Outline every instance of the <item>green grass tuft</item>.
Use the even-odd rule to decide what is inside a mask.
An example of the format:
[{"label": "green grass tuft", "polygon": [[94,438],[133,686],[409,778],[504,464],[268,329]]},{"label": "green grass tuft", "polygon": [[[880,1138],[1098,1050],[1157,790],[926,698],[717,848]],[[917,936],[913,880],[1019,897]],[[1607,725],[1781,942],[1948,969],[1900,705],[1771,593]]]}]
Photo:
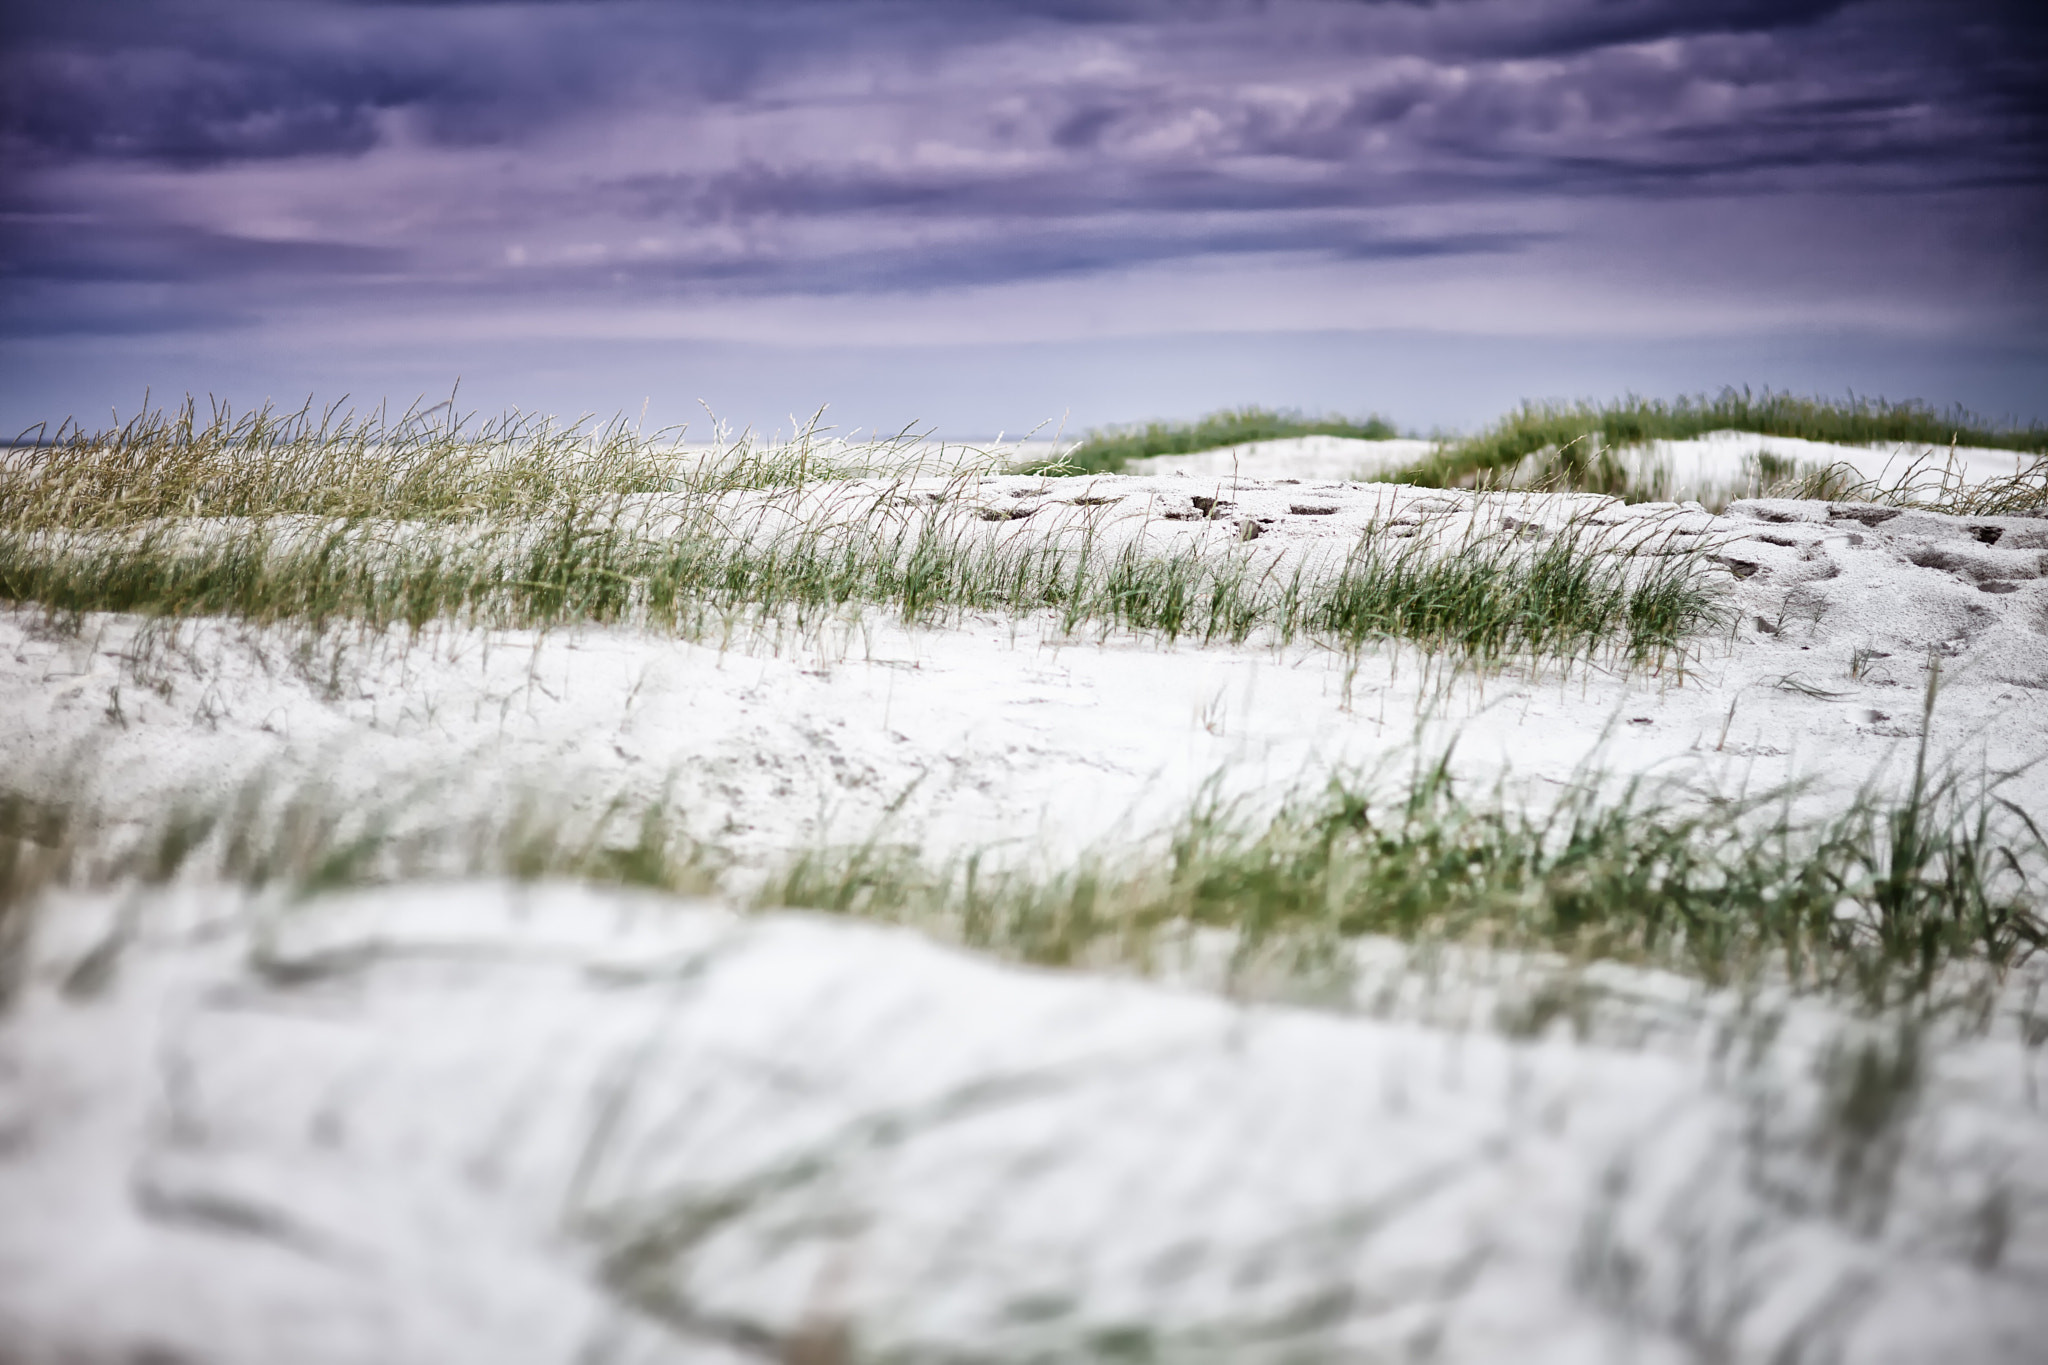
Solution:
[{"label": "green grass tuft", "polygon": [[1610,452],[1656,440],[1688,439],[1723,429],[1851,445],[1891,442],[1972,446],[2048,454],[2048,427],[1998,427],[1958,407],[1943,411],[1919,402],[1856,398],[1834,400],[1730,387],[1713,396],[1682,397],[1671,403],[1634,397],[1606,403],[1527,403],[1478,435],[1448,445],[1432,459],[1400,475],[1400,481],[1442,488],[1509,476],[1527,457],[1555,451],[1542,475],[1555,486],[1626,496],[1627,475]]},{"label": "green grass tuft", "polygon": [[1083,442],[1057,460],[1034,465],[1020,472],[1058,475],[1116,473],[1130,460],[1159,455],[1185,454],[1260,441],[1319,434],[1370,440],[1393,439],[1400,434],[1391,424],[1376,415],[1359,420],[1339,418],[1308,418],[1298,412],[1251,407],[1215,411],[1193,422],[1159,422],[1091,430]]},{"label": "green grass tuft", "polygon": [[1868,789],[1820,819],[1795,821],[1788,792],[1730,802],[1662,795],[1636,780],[1614,794],[1592,774],[1547,812],[1462,795],[1442,762],[1422,769],[1403,791],[1338,780],[1260,823],[1246,823],[1212,799],[1183,819],[1164,858],[1137,865],[1094,859],[1055,873],[992,871],[978,857],[931,869],[908,850],[874,844],[802,857],[764,891],[763,902],[909,923],[985,950],[1052,966],[1153,961],[1194,930],[1224,930],[1239,964],[1325,962],[1357,936],[1559,953],[1574,962],[1616,961],[1669,969],[1718,986],[1778,980],[1796,989],[1846,995],[1875,1009],[1928,998],[1951,968],[1979,965],[2000,971],[2048,945],[2048,842],[2027,814],[1996,796],[1996,782],[1975,787],[1928,770],[1924,745],[1907,792],[1893,798]]}]

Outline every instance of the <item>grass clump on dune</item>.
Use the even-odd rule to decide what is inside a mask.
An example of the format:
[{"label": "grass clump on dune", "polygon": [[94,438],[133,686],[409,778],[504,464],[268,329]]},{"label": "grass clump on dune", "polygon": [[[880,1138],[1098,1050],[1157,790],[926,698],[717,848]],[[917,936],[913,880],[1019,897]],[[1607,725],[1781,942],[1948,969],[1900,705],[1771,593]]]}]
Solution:
[{"label": "grass clump on dune", "polygon": [[1836,465],[1784,480],[1773,492],[1778,496],[1873,503],[1961,516],[2040,515],[2048,511],[2048,454],[2008,476],[1969,481],[1936,458],[1913,462],[1900,472],[1884,478],[1863,478],[1846,465]]},{"label": "grass clump on dune", "polygon": [[1530,457],[1550,453],[1537,477],[1553,486],[1627,496],[1634,473],[1613,452],[1657,440],[1683,440],[1723,429],[1849,445],[1895,442],[1940,446],[1959,445],[2048,454],[2048,427],[1998,427],[1958,407],[1941,411],[1921,402],[1855,398],[1833,400],[1729,387],[1713,397],[1698,395],[1667,402],[1633,397],[1607,403],[1527,403],[1476,436],[1450,444],[1431,459],[1401,474],[1400,481],[1439,487],[1505,478]]},{"label": "grass clump on dune", "polygon": [[821,851],[798,861],[764,893],[767,902],[916,924],[977,947],[1053,966],[1148,960],[1197,929],[1227,932],[1239,964],[1318,961],[1357,936],[1562,953],[1570,962],[1615,961],[1664,968],[1719,986],[1774,978],[1796,989],[1843,993],[1877,1008],[1927,997],[1951,968],[1973,964],[2001,971],[2048,945],[2048,842],[2027,814],[1996,796],[1995,781],[1976,788],[1930,770],[1924,742],[1907,789],[1896,797],[1867,789],[1818,819],[1794,820],[1787,793],[1734,801],[1667,798],[1639,780],[1612,794],[1594,773],[1548,811],[1462,795],[1443,760],[1418,772],[1404,790],[1340,780],[1251,824],[1210,801],[1176,827],[1166,857],[1136,865],[1098,860],[1051,873],[992,870],[974,857],[935,870],[884,844]]},{"label": "grass clump on dune", "polygon": [[1056,461],[1033,466],[1023,472],[1060,475],[1120,472],[1129,460],[1153,456],[1191,453],[1254,442],[1310,435],[1329,435],[1369,440],[1393,439],[1400,434],[1391,424],[1376,415],[1356,421],[1342,418],[1306,418],[1302,413],[1250,407],[1215,411],[1193,422],[1159,422],[1091,430],[1083,441]]}]

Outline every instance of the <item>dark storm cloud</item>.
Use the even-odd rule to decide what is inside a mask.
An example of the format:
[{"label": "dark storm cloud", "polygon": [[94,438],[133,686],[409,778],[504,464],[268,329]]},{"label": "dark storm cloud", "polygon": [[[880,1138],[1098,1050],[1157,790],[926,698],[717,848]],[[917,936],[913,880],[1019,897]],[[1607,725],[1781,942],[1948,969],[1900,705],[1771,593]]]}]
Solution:
[{"label": "dark storm cloud", "polygon": [[[1004,234],[1000,239],[881,250],[852,250],[813,260],[760,259],[660,262],[619,267],[618,275],[637,284],[672,285],[708,280],[824,295],[881,291],[921,290],[1072,276],[1201,254],[1312,252],[1340,260],[1393,260],[1515,252],[1544,238],[1544,234],[1520,232],[1471,232],[1405,236],[1366,233],[1345,225],[1322,227],[1285,225],[1266,228],[1233,228],[1196,235],[1140,226],[1099,233],[1034,227]],[[573,286],[578,276],[566,272],[553,283]]]},{"label": "dark storm cloud", "polygon": [[[865,0],[751,0],[747,3],[382,3],[377,4],[88,2],[17,13],[8,33],[5,133],[26,154],[135,156],[174,162],[361,151],[376,143],[379,113],[413,110],[433,137],[457,143],[503,140],[630,99],[741,100],[782,68],[825,57],[853,64],[884,54],[949,49],[1000,38],[1055,39],[1065,30],[1168,35],[1155,68],[1105,100],[1079,81],[1050,135],[1057,147],[1091,148],[1117,121],[1206,96],[1229,103],[1210,78],[1235,63],[1239,80],[1283,79],[1300,60],[1336,50],[1368,61],[1417,56],[1460,83],[1455,98],[1418,77],[1362,92],[1346,113],[1352,126],[1376,126],[1419,111],[1487,133],[1518,117],[1544,117],[1544,97],[1585,96],[1619,119],[1616,79],[1652,107],[1704,79],[1751,80],[1798,60],[1820,84],[1888,84],[1862,68],[1872,60],[1912,78],[1924,97],[1971,98],[1971,89],[1927,60],[1956,55],[1969,5],[1931,10],[1907,24],[1878,6],[1776,0],[1460,0],[1438,5],[1371,3],[1056,4],[966,0],[871,4]],[[1526,90],[1523,76],[1470,69],[1469,58],[1573,58],[1621,46],[1731,35],[1768,36],[1806,27],[1847,10],[1869,11],[1879,50],[1854,25],[1809,48],[1730,53],[1708,43],[1630,75],[1627,61],[1594,61],[1552,72]],[[1992,74],[1996,52],[1981,52],[1970,83]],[[1313,143],[1281,139],[1271,151],[1311,150]]]},{"label": "dark storm cloud", "polygon": [[74,216],[33,217],[22,215],[0,220],[0,279],[129,281],[151,283],[199,283],[260,278],[338,277],[388,275],[403,263],[402,252],[338,242],[259,239],[174,224],[129,223]]},{"label": "dark storm cloud", "polygon": [[1465,51],[1529,56],[1558,54],[1701,34],[1771,31],[1801,27],[1845,9],[1850,0],[1610,0],[1603,3],[1537,3],[1526,4],[1469,4],[1466,23],[1446,27],[1445,40],[1459,43]]},{"label": "dark storm cloud", "polygon": [[116,4],[103,1],[34,16],[14,25],[5,66],[4,133],[17,155],[32,158],[118,157],[188,166],[235,159],[361,153],[377,144],[379,116],[398,109],[417,112],[438,139],[459,143],[488,143],[518,136],[595,102],[604,86],[610,48],[572,19],[566,36],[548,15],[453,14],[429,22],[308,4]]},{"label": "dark storm cloud", "polygon": [[1271,213],[1356,206],[1358,189],[1340,182],[1264,183],[1185,164],[1138,171],[1123,167],[1071,167],[1008,175],[913,173],[879,170],[857,173],[827,167],[776,168],[758,165],[706,176],[632,176],[608,185],[604,191],[626,212],[641,219],[717,222],[777,217],[826,218],[850,214],[909,211],[1033,221],[1134,209],[1171,214],[1210,211]]},{"label": "dark storm cloud", "polygon": [[[1796,0],[1448,0],[1438,3],[1085,0],[619,0],[585,3],[85,2],[9,9],[0,77],[0,148],[11,165],[3,279],[185,282],[346,276],[482,294],[571,288],[577,278],[796,293],[948,286],[1075,274],[1200,255],[1299,253],[1342,259],[1515,251],[1544,235],[1510,220],[1528,196],[1762,194],[1785,188],[1914,191],[1946,186],[2042,185],[2048,153],[2042,30],[2005,5]],[[1478,226],[1442,214],[1490,204],[1500,211]],[[1408,209],[1439,212],[1435,224],[1380,221]]]}]

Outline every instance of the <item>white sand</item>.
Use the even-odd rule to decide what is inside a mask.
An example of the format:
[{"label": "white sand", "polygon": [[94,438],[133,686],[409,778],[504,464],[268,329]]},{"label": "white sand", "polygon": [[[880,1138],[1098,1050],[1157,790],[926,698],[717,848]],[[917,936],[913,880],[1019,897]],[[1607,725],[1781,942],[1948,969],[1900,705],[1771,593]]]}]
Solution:
[{"label": "white sand", "polygon": [[[468,884],[333,898],[269,921],[258,970],[233,896],[158,897],[114,984],[96,998],[36,990],[6,1027],[0,1194],[0,1325],[15,1360],[496,1362],[792,1360],[832,1322],[850,1322],[861,1350],[911,1359],[1077,1359],[1115,1331],[1147,1333],[1165,1360],[1402,1359],[1425,1346],[1450,1361],[1773,1360],[2036,1360],[2048,1263],[2048,1135],[2031,1098],[2048,1069],[2005,1022],[1985,1037],[1930,1046],[1911,1123],[1866,1150],[1828,1121],[1827,1056],[1856,1030],[1813,1009],[1747,1023],[1684,985],[1611,973],[1663,1039],[1524,1039],[1347,1014],[1237,1005],[1152,984],[1001,969],[899,933],[787,915],[742,922],[716,909],[560,888]],[[64,905],[69,942],[45,942],[45,972],[69,966],[111,904]],[[1860,1162],[1881,1162],[1884,1218],[1872,1223]]]},{"label": "white sand", "polygon": [[[1826,1116],[1840,1048],[1891,1037],[1821,1003],[1754,1008],[1756,1047],[1741,1002],[1667,978],[1602,968],[1591,1035],[1508,1036],[1459,1004],[1549,967],[1476,959],[1434,1007],[1382,1016],[1364,988],[1317,1011],[1230,1002],[1188,985],[1018,971],[864,926],[561,888],[468,883],[331,897],[300,908],[200,886],[46,904],[25,995],[0,1031],[0,1359],[410,1362],[822,1360],[824,1324],[846,1320],[861,1351],[910,1359],[1075,1359],[1151,1332],[1160,1359],[1500,1361],[2032,1361],[2048,1336],[2048,1142],[2035,977],[2021,976],[1983,1035],[1932,1029],[1909,1117],[1860,1149]],[[1156,831],[1209,779],[1263,800],[1334,770],[1400,763],[1457,735],[1460,772],[1540,795],[1594,764],[1727,790],[1808,778],[1813,800],[1906,776],[1929,658],[1944,670],[1932,749],[1969,770],[2023,768],[2005,795],[2038,816],[2048,799],[2048,519],[1943,517],[1794,502],[1695,510],[1358,486],[1243,474],[983,482],[973,496],[1035,511],[1000,531],[1028,536],[1085,516],[1169,543],[1203,539],[1284,557],[1341,549],[1366,523],[1593,519],[1707,539],[1720,557],[1731,626],[1661,677],[1523,671],[1444,684],[1398,652],[1349,663],[1327,651],[1059,638],[1036,619],[917,631],[870,619],[803,638],[696,645],[624,631],[396,636],[298,657],[291,635],[200,623],[151,641],[136,620],[95,617],[69,637],[22,613],[0,618],[0,761],[17,780],[142,820],[184,792],[224,793],[258,772],[386,801],[431,790],[429,817],[452,820],[528,789],[571,801],[672,792],[698,828],[760,866],[824,836],[1057,858]],[[66,991],[80,958],[124,915],[140,935],[102,989]],[[1199,494],[1228,501],[1220,520],[1163,521]]]},{"label": "white sand", "polygon": [[1408,439],[1368,440],[1322,435],[1254,442],[1185,455],[1148,457],[1127,462],[1130,474],[1161,474],[1184,473],[1193,476],[1241,476],[1247,478],[1370,479],[1409,467],[1430,456],[1438,448],[1435,442]]}]

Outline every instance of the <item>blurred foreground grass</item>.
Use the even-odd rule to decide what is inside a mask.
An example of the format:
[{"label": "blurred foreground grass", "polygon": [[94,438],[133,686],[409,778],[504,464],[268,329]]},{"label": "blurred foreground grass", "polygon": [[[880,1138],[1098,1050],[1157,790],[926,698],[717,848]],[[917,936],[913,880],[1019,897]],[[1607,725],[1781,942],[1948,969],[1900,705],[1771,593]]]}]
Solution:
[{"label": "blurred foreground grass", "polygon": [[1670,970],[1710,985],[1820,992],[1879,1010],[1928,998],[1959,972],[2003,971],[2048,945],[2048,841],[2031,815],[2001,795],[1996,774],[1971,780],[1931,760],[1925,737],[1900,790],[1862,789],[1815,816],[1795,817],[1792,791],[1720,797],[1589,770],[1547,809],[1459,789],[1444,753],[1396,781],[1348,777],[1293,796],[1262,819],[1210,797],[1197,802],[1155,846],[1108,847],[1053,868],[971,854],[938,863],[879,829],[867,841],[788,852],[780,865],[733,879],[731,857],[688,831],[688,813],[667,801],[579,801],[557,792],[447,823],[431,785],[380,803],[348,802],[317,781],[284,788],[254,780],[228,796],[184,801],[139,825],[112,823],[92,810],[90,764],[74,765],[69,792],[0,792],[0,979],[12,979],[37,904],[52,890],[220,882],[300,898],[345,888],[437,877],[564,879],[686,895],[725,894],[759,907],[812,909],[909,926],[1001,957],[1046,965],[1141,970],[1170,959],[1199,934],[1221,935],[1233,978],[1243,972],[1326,973],[1358,938],[1561,955],[1566,962],[1619,962]]}]

